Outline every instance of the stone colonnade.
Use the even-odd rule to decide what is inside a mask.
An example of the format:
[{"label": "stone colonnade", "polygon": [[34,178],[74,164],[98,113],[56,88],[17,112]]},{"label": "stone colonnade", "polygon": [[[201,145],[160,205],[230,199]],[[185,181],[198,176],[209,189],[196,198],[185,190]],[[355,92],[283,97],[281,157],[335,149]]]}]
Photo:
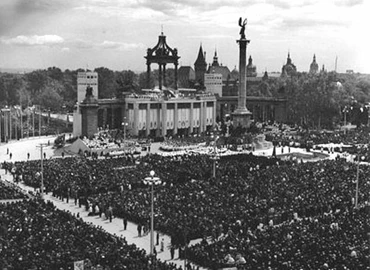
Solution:
[{"label": "stone colonnade", "polygon": [[150,136],[149,135],[157,136],[176,135],[174,134],[186,135],[194,133],[200,133],[214,127],[216,119],[216,99],[195,100],[197,99],[178,101],[168,101],[164,100],[159,102],[155,102],[147,100],[133,100],[127,100],[127,115],[128,127],[132,135]]}]

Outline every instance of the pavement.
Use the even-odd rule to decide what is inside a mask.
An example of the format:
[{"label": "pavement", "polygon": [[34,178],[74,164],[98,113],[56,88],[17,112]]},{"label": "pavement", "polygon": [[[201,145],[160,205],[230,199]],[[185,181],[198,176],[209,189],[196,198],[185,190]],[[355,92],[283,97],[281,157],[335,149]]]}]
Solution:
[{"label": "pavement", "polygon": [[[123,224],[123,220],[119,218],[113,218],[112,222],[111,222],[103,217],[95,216],[88,216],[89,212],[85,211],[85,208],[74,204],[74,200],[72,198],[67,204],[66,200],[62,201],[54,197],[50,193],[43,196],[46,201],[51,201],[58,209],[67,211],[77,216],[77,214],[86,222],[101,227],[109,233],[116,236],[125,237],[129,244],[135,244],[138,248],[143,249],[148,253],[150,249],[150,234],[139,237],[137,230],[137,224],[128,221],[127,230],[124,230]],[[47,137],[39,137],[19,140],[0,145],[0,162],[8,161],[25,161],[28,157],[28,152],[30,155],[29,160],[40,159],[41,155],[40,145],[43,144],[43,151],[46,155],[46,159],[53,158],[60,155],[61,149],[53,149],[53,143],[56,137],[54,136],[49,136]],[[170,249],[170,237],[160,233],[159,244],[155,246],[157,253],[157,258],[164,261],[173,263],[184,268],[185,261],[178,259],[178,250],[176,250],[174,260],[171,260]],[[0,171],[1,179],[13,182],[11,174],[5,174],[5,170],[1,169]],[[34,191],[34,188],[26,186],[20,183],[18,186],[27,191]],[[163,238],[165,248],[163,252],[160,251],[160,245]],[[200,239],[189,242],[190,246],[200,241]],[[156,244],[157,230],[154,233],[154,244]],[[203,270],[207,268],[199,268]],[[153,148],[151,152],[155,151]],[[12,156],[10,159],[10,152]]]}]

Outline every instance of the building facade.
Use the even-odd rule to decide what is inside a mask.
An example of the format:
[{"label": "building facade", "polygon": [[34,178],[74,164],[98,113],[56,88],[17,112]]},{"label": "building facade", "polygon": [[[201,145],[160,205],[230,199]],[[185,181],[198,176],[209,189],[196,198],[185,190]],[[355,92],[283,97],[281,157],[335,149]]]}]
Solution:
[{"label": "building facade", "polygon": [[204,73],[204,85],[206,89],[206,91],[217,95],[221,97],[222,95],[223,82],[222,81],[222,74],[212,73],[208,74],[207,72],[205,75]]},{"label": "building facade", "polygon": [[186,96],[178,96],[174,98],[169,98],[165,96],[157,95],[138,96],[131,95],[125,98],[126,108],[126,117],[130,133],[135,136],[161,136],[186,135],[203,132],[209,130],[215,125],[216,115],[216,97],[212,94],[193,94]]}]

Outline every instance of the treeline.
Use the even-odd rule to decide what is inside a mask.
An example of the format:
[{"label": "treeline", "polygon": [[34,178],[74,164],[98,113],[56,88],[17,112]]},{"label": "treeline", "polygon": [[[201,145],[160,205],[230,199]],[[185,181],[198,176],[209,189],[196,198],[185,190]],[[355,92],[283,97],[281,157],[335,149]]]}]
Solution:
[{"label": "treeline", "polygon": [[[58,112],[62,111],[67,111],[72,112],[77,99],[77,73],[85,70],[81,69],[73,70],[68,70],[63,71],[56,67],[51,67],[45,70],[37,70],[24,74],[0,73],[0,107],[18,105],[22,105],[23,108],[35,105],[41,105],[42,108]],[[122,92],[136,92],[143,88],[146,88],[146,73],[138,74],[130,70],[120,71],[114,71],[104,67],[100,67],[93,70],[98,73],[98,80],[99,98],[109,98],[120,97]],[[152,72],[151,83],[154,87],[154,77],[157,72]]]},{"label": "treeline", "polygon": [[[288,108],[288,121],[309,127],[332,127],[344,120],[344,110],[346,115],[346,120],[355,124],[367,124],[367,105],[370,100],[370,76],[357,74],[343,74],[332,72],[321,72],[315,75],[304,73],[296,73],[293,77],[277,78],[271,78],[256,85],[248,85],[248,96],[286,97]],[[23,74],[0,73],[0,106],[21,104],[23,108],[34,105],[41,105],[42,108],[54,111],[72,111],[77,98],[77,73],[83,69],[63,71],[55,66],[44,70],[38,70]],[[121,71],[114,71],[104,67],[100,67],[93,70],[98,73],[98,80],[99,98],[120,98],[122,93],[133,92],[139,92],[147,87],[147,78],[146,72],[138,73],[129,70]],[[168,87],[174,87],[174,69],[167,69],[166,80],[164,84]],[[154,70],[151,74],[149,88],[158,85],[158,70]]]},{"label": "treeline", "polygon": [[277,89],[284,91],[288,104],[288,121],[312,128],[334,128],[338,123],[343,123],[345,118],[347,123],[350,122],[355,125],[368,124],[368,114],[370,98],[370,76],[366,75],[352,74],[341,74],[333,72],[321,72],[318,74],[314,74],[301,73],[294,77],[290,78],[283,78],[279,80]]},{"label": "treeline", "polygon": [[261,84],[248,86],[247,94],[251,96],[286,97],[288,110],[287,115],[289,123],[296,124],[310,128],[332,128],[346,119],[346,123],[351,123],[357,125],[368,123],[368,114],[370,98],[370,76],[358,74],[344,74],[333,72],[321,72],[317,74],[297,73],[290,77],[280,78],[270,78],[266,81],[261,81]]}]

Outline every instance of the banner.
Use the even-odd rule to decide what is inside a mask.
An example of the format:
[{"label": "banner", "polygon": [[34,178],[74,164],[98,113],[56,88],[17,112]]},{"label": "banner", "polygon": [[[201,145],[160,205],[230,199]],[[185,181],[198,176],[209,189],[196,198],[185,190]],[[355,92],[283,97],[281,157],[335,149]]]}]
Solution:
[{"label": "banner", "polygon": [[81,261],[75,261],[74,264],[74,270],[84,270],[84,260],[79,260]]}]

